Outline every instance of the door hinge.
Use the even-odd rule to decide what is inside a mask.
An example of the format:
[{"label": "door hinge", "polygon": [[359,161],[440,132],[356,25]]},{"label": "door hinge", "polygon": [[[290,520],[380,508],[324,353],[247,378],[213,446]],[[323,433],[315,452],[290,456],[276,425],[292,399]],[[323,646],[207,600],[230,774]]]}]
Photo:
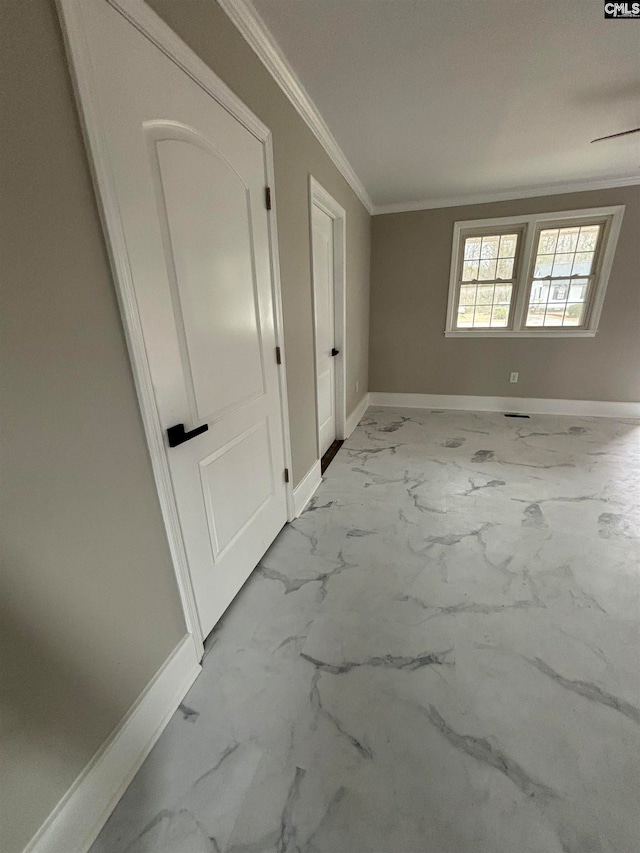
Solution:
[{"label": "door hinge", "polygon": [[270,187],[265,187],[265,201],[267,211],[272,209],[271,196],[271,191]]},{"label": "door hinge", "polygon": [[290,469],[286,468],[284,470],[284,479],[285,483],[289,483],[289,470]]},{"label": "door hinge", "polygon": [[276,346],[275,351],[276,349],[276,363],[280,366],[282,362],[281,359],[281,350],[280,346]]}]

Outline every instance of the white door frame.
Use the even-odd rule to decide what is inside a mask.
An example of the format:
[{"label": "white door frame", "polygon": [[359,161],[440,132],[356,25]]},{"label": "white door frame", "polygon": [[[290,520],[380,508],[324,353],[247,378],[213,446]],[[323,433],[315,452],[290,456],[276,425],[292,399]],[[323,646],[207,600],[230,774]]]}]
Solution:
[{"label": "white door frame", "polygon": [[334,369],[335,383],[335,414],[336,438],[341,440],[347,438],[346,423],[346,234],[346,212],[312,175],[309,175],[309,222],[313,309],[314,347],[314,382],[316,390],[316,443],[318,459],[320,456],[320,444],[317,399],[317,361],[315,341],[316,317],[316,292],[313,277],[313,230],[312,221],[314,204],[332,219],[333,225],[334,339],[334,346],[341,351]]},{"label": "white door frame", "polygon": [[[203,653],[203,637],[197,613],[194,593],[169,470],[164,432],[161,428],[132,280],[122,222],[119,213],[115,185],[108,158],[106,137],[92,80],[91,58],[83,30],[82,0],[57,0],[72,77],[91,165],[94,185],[114,278],[140,407],[157,490],[188,631],[192,636],[200,659]],[[271,132],[216,75],[162,20],[143,0],[105,0],[232,115],[263,144],[267,184],[271,189],[271,210],[268,221],[276,343],[280,347],[282,367],[278,373],[282,416],[285,466],[292,471],[277,230],[277,218],[275,209],[273,143]],[[295,518],[292,477],[286,487],[288,520]]]}]

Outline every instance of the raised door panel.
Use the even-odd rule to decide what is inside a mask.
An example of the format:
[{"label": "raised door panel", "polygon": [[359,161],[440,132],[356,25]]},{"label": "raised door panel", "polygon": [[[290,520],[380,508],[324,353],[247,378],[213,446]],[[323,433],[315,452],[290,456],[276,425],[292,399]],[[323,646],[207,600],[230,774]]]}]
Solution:
[{"label": "raised door panel", "polygon": [[200,473],[214,560],[218,561],[239,537],[274,493],[274,484],[272,472],[272,452],[267,419],[261,421],[211,454],[200,462]]},{"label": "raised door panel", "polygon": [[183,139],[154,140],[153,149],[157,157],[157,195],[164,232],[165,250],[187,393],[193,422],[211,421],[265,393],[248,188],[227,162],[215,151]]}]

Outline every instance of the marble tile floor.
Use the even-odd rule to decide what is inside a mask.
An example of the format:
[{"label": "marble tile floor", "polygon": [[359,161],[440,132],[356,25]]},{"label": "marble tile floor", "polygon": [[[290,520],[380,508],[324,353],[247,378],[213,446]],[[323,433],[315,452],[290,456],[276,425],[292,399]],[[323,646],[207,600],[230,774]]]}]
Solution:
[{"label": "marble tile floor", "polygon": [[93,853],[500,853],[634,853],[640,850],[640,421],[545,416],[514,420],[490,413],[371,409],[334,460],[308,510],[282,532],[210,638],[202,672],[91,849]]}]

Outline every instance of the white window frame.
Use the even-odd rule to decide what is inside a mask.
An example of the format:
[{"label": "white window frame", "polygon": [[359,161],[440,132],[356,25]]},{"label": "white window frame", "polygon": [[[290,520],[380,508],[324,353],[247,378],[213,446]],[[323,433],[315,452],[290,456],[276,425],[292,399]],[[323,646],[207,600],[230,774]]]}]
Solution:
[{"label": "white window frame", "polygon": [[[625,205],[604,207],[455,222],[454,224],[445,337],[592,337],[596,335],[623,217]],[[593,285],[588,297],[585,322],[581,327],[525,327],[539,232],[544,228],[585,224],[593,221],[605,224],[594,261],[595,268]],[[459,281],[461,274],[464,238],[478,231],[490,234],[495,227],[497,233],[504,233],[512,228],[522,232],[517,249],[513,275],[514,280],[508,327],[456,329]]]}]

